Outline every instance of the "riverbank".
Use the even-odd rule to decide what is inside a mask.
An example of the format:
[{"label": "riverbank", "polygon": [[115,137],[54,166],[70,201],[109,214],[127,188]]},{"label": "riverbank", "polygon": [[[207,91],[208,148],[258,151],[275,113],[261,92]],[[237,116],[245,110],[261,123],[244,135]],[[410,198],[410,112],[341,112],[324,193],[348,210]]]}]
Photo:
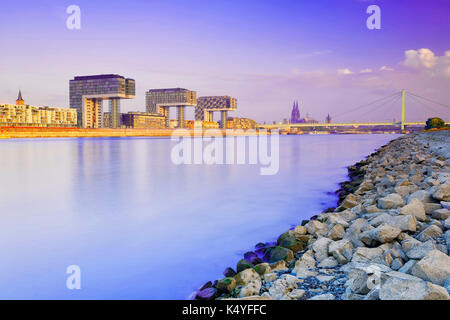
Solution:
[{"label": "riverbank", "polygon": [[238,262],[236,268],[227,268],[224,272],[225,278],[207,283],[192,295],[196,299],[228,299],[343,300],[450,299],[450,182],[450,130],[407,135],[394,140],[379,149],[365,160],[349,167],[349,181],[343,182],[337,193],[339,197],[338,207],[319,214],[280,235],[276,243],[259,243]]}]

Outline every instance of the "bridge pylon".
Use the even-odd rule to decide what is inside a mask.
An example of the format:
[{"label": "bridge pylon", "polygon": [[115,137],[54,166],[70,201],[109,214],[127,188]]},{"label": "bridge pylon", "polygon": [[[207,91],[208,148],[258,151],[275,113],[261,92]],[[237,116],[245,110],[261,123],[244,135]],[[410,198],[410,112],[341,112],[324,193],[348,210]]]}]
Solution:
[{"label": "bridge pylon", "polygon": [[401,123],[401,130],[404,131],[405,129],[405,100],[406,90],[403,89],[402,92],[402,106]]}]

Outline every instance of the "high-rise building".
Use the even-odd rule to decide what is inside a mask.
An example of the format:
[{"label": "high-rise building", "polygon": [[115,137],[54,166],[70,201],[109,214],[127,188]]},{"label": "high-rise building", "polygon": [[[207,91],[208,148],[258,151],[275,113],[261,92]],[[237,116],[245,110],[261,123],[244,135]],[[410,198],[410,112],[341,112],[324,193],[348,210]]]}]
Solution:
[{"label": "high-rise building", "polygon": [[159,114],[154,114],[143,112],[129,112],[122,115],[122,121],[124,126],[128,128],[137,128],[162,129],[166,127],[166,121],[165,117]]},{"label": "high-rise building", "polygon": [[227,128],[228,111],[235,111],[237,108],[237,99],[229,96],[205,96],[203,97],[199,97],[197,102],[197,106],[195,109],[195,120],[202,121],[214,121],[214,112],[221,112],[221,128]]},{"label": "high-rise building", "polygon": [[185,107],[190,106],[192,107],[197,105],[197,96],[196,92],[182,88],[169,88],[165,89],[151,89],[146,92],[146,109],[147,113],[160,114],[166,117],[166,127],[170,127],[170,107],[177,107],[177,123],[178,127],[183,128],[185,123],[184,115]]},{"label": "high-rise building", "polygon": [[328,124],[332,123],[332,119],[330,115],[328,114],[325,120],[326,123]]},{"label": "high-rise building", "polygon": [[[135,97],[135,81],[116,74],[103,74],[101,75],[77,76],[70,80],[70,107],[77,110],[79,125],[85,128],[98,128],[107,127],[116,128],[120,127],[120,99],[130,99]],[[110,111],[109,123],[105,124],[103,121],[103,100],[109,100],[109,113]]]}]

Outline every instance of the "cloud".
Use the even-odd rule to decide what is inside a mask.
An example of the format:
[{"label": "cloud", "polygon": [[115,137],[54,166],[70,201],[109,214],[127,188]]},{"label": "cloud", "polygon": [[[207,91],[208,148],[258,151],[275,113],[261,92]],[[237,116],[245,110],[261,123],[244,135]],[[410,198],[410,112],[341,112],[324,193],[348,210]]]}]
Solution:
[{"label": "cloud", "polygon": [[337,72],[339,75],[349,75],[354,73],[350,70],[351,69],[346,68],[344,69],[338,69]]},{"label": "cloud", "polygon": [[367,68],[362,70],[361,69],[360,73],[369,73],[373,72],[373,70],[369,68]]},{"label": "cloud", "polygon": [[378,70],[383,71],[394,71],[394,69],[390,67],[386,66],[383,66]]},{"label": "cloud", "polygon": [[437,76],[441,75],[446,76],[450,76],[450,51],[446,51],[443,56],[438,56],[431,50],[427,48],[421,48],[423,49],[416,50],[412,49],[404,52],[405,58],[402,63],[405,67],[416,70],[420,71],[425,72],[432,76]]}]

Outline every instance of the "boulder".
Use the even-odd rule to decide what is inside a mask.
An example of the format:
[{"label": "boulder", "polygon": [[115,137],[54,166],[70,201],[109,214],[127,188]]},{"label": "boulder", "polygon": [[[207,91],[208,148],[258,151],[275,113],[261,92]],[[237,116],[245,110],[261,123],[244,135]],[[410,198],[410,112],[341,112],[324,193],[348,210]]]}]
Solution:
[{"label": "boulder", "polygon": [[259,275],[263,275],[271,271],[270,265],[267,263],[262,263],[255,265],[254,269]]},{"label": "boulder", "polygon": [[307,230],[306,227],[302,226],[296,226],[294,230],[293,231],[294,236],[306,235],[307,234]]},{"label": "boulder", "polygon": [[352,257],[351,261],[353,262],[368,263],[374,263],[386,265],[384,254],[385,253],[383,249],[379,247],[375,248],[358,247]]},{"label": "boulder", "polygon": [[320,262],[328,257],[328,248],[329,244],[333,241],[325,237],[321,237],[313,243],[312,248],[314,252],[315,260],[318,262]]},{"label": "boulder", "polygon": [[257,282],[252,282],[242,287],[239,292],[239,297],[241,298],[253,296],[258,295],[260,294],[261,286],[262,286],[261,281]]},{"label": "boulder", "polygon": [[304,226],[306,227],[309,234],[317,236],[326,236],[326,235],[329,231],[329,227],[325,224],[320,222],[320,221],[315,220],[311,220]]},{"label": "boulder", "polygon": [[386,223],[394,227],[398,228],[402,231],[408,231],[415,232],[417,223],[415,216],[409,215],[402,215],[394,216],[384,213],[370,220],[370,224],[375,227],[377,227],[383,223]]},{"label": "boulder", "polygon": [[317,274],[316,272],[310,270],[310,269],[314,269],[316,266],[316,262],[313,256],[313,254],[312,250],[309,250],[306,252],[296,261],[294,269],[291,271],[294,273],[299,277],[304,277],[313,276]]},{"label": "boulder", "polygon": [[295,236],[295,234],[293,231],[289,230],[289,231],[283,233],[277,240],[277,245],[291,250],[294,252],[300,251],[305,249],[307,245],[309,238],[309,236],[303,235]]},{"label": "boulder", "polygon": [[333,242],[330,243],[328,248],[329,254],[333,256],[336,260],[337,262],[341,264],[345,264],[350,261],[353,251],[353,247],[352,243],[348,240],[346,239],[345,239]]},{"label": "boulder", "polygon": [[408,274],[410,274],[412,273],[412,269],[415,265],[417,262],[417,260],[412,259],[408,261],[397,271]]},{"label": "boulder", "polygon": [[236,284],[244,286],[250,283],[251,282],[255,282],[261,281],[260,276],[255,270],[251,269],[247,269],[245,270],[240,272],[235,276]]},{"label": "boulder", "polygon": [[442,208],[441,204],[437,203],[424,203],[424,207],[426,214],[431,214],[436,210],[442,209]]},{"label": "boulder", "polygon": [[234,278],[230,277],[226,277],[217,281],[216,287],[219,292],[231,293],[236,287],[236,281]]},{"label": "boulder", "polygon": [[433,241],[431,240],[425,242],[421,242],[415,239],[407,239],[403,241],[402,242],[402,246],[403,250],[406,254],[409,259],[421,259],[427,255],[430,252],[436,249],[436,247]]},{"label": "boulder", "polygon": [[442,287],[429,282],[422,281],[421,279],[409,276],[412,278],[391,277],[381,285],[379,296],[380,300],[449,300],[450,297],[446,290]]},{"label": "boulder", "polygon": [[395,193],[392,193],[386,196],[387,197],[379,198],[377,201],[378,207],[381,209],[388,209],[400,207],[405,205],[405,203],[403,199],[399,194]]},{"label": "boulder", "polygon": [[253,265],[248,261],[244,259],[242,259],[238,261],[236,270],[237,270],[238,273],[246,269],[253,268]]},{"label": "boulder", "polygon": [[369,225],[367,220],[362,218],[360,218],[353,221],[346,231],[343,238],[348,240],[352,243],[354,247],[364,246],[365,245],[361,242],[360,237],[361,232],[366,231]]},{"label": "boulder", "polygon": [[329,294],[323,294],[317,295],[308,299],[309,300],[335,300],[335,296],[333,294],[327,293]]},{"label": "boulder", "polygon": [[400,213],[402,215],[410,215],[414,216],[417,220],[421,221],[425,221],[426,217],[426,215],[424,205],[421,201],[416,198],[413,198],[411,202],[405,206],[401,208]]},{"label": "boulder", "polygon": [[443,285],[450,276],[450,257],[438,250],[432,250],[413,267],[412,272],[413,275],[438,285]]},{"label": "boulder", "polygon": [[338,240],[342,239],[345,233],[345,231],[344,227],[340,224],[335,224],[333,228],[328,232],[327,237],[332,240]]},{"label": "boulder", "polygon": [[338,263],[334,257],[327,257],[327,258],[321,261],[317,266],[321,268],[333,268],[337,266],[338,264]]},{"label": "boulder", "polygon": [[432,217],[436,219],[445,220],[450,217],[450,210],[446,209],[442,208],[444,209],[440,209],[433,211],[432,216]]},{"label": "boulder", "polygon": [[269,263],[273,263],[282,260],[288,261],[288,262],[293,260],[294,259],[294,255],[292,250],[279,246],[275,246],[277,247],[269,248],[269,251],[270,249],[268,261]]},{"label": "boulder", "polygon": [[418,190],[409,196],[408,195],[407,201],[408,205],[413,199],[417,199],[419,200],[423,203],[432,202],[431,196],[430,193],[424,190]]},{"label": "boulder", "polygon": [[378,241],[382,243],[391,242],[400,234],[401,230],[401,229],[394,227],[389,224],[385,223],[384,223],[379,226],[370,232],[373,239]]},{"label": "boulder", "polygon": [[426,241],[431,239],[435,239],[442,236],[443,234],[442,229],[435,225],[431,225],[425,229],[421,232],[420,233],[417,238],[422,241]]},{"label": "boulder", "polygon": [[441,200],[440,205],[444,208],[450,210],[450,202],[442,201]]},{"label": "boulder", "polygon": [[449,201],[450,201],[450,183],[445,183],[438,186],[436,191],[432,194],[432,197],[437,200],[446,202]]},{"label": "boulder", "polygon": [[450,229],[450,217],[445,220],[443,225],[445,229]]}]

